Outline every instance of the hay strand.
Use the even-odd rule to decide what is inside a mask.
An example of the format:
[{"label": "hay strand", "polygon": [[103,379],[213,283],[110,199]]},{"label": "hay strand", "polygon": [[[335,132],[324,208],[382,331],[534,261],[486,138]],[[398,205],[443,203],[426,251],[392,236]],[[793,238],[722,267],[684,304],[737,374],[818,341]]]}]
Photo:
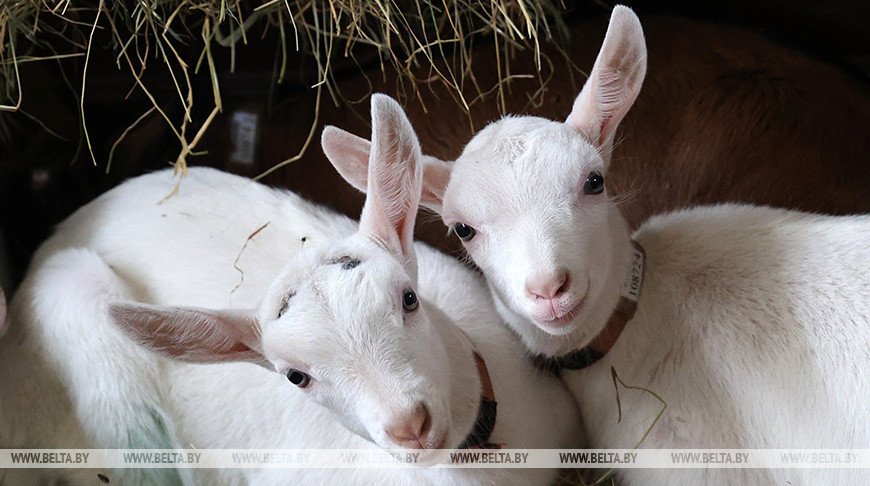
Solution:
[{"label": "hay strand", "polygon": [[80,112],[82,127],[88,150],[95,167],[97,164],[86,123],[85,110],[85,97],[87,73],[87,69],[89,63],[94,34],[96,31],[100,15],[104,7],[104,0],[100,0],[88,41],[88,45],[85,57],[85,61],[82,74],[82,84],[80,98]]},{"label": "hay strand", "polygon": [[[9,0],[0,7],[0,84],[8,87],[0,95],[0,111],[17,112],[23,100],[19,63],[54,60],[65,69],[80,69],[76,76],[83,80],[77,90],[81,131],[92,163],[98,164],[86,115],[87,73],[92,67],[95,36],[101,22],[108,23],[115,65],[132,77],[131,95],[139,90],[170,127],[180,146],[176,164],[185,164],[196,143],[188,136],[188,125],[194,122],[194,78],[204,63],[211,86],[213,109],[224,111],[220,80],[224,71],[234,72],[242,49],[249,46],[250,36],[260,29],[262,39],[273,39],[277,47],[274,79],[280,84],[287,81],[292,49],[313,59],[317,79],[309,86],[317,89],[318,104],[324,87],[336,105],[345,102],[335,83],[333,65],[338,57],[348,58],[358,66],[365,65],[357,60],[377,58],[385,79],[390,71],[399,75],[401,92],[420,99],[421,90],[433,83],[442,83],[466,114],[474,104],[494,96],[502,112],[506,111],[507,92],[515,80],[538,78],[542,89],[546,80],[538,71],[545,62],[540,51],[543,42],[555,42],[554,33],[565,33],[560,7],[551,0],[532,2],[528,0],[442,0],[438,2],[413,2],[405,0],[264,0],[254,6],[240,0],[150,0],[146,2],[125,2],[121,0],[83,0],[74,4],[68,0]],[[173,85],[173,100],[158,99],[144,81],[147,68],[154,63],[165,66]],[[483,86],[472,54],[486,41],[496,68],[496,82]],[[512,61],[516,53],[532,52],[536,72],[513,72]],[[229,66],[219,65],[216,49],[228,49]],[[167,115],[177,103],[183,113],[178,121]],[[118,139],[123,140],[137,120]],[[83,57],[81,65],[70,62]],[[209,125],[208,119],[196,135]]]},{"label": "hay strand", "polygon": [[[618,418],[617,423],[621,422],[622,418],[622,412],[621,401],[619,393],[619,385],[626,389],[640,391],[644,392],[654,397],[662,404],[662,408],[658,412],[652,422],[639,440],[631,450],[635,450],[639,448],[647,438],[649,434],[661,418],[667,408],[667,402],[656,393],[648,388],[626,384],[618,375],[614,367],[611,366],[611,370],[612,380],[616,394],[616,402],[618,409]],[[602,474],[597,480],[592,483],[594,485],[603,484],[617,467],[613,467]]]}]

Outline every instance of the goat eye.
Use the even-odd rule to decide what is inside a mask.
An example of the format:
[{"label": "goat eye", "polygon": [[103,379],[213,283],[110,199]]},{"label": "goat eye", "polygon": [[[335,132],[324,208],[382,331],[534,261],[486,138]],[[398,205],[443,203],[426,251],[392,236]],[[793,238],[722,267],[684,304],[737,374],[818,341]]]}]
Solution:
[{"label": "goat eye", "polygon": [[310,382],[310,378],[308,374],[295,369],[289,369],[286,373],[288,380],[293,384],[300,388],[304,388],[308,386]]},{"label": "goat eye", "polygon": [[403,294],[403,308],[405,312],[412,312],[417,309],[418,305],[419,305],[417,297],[413,290],[407,289]]},{"label": "goat eye", "polygon": [[279,318],[285,313],[289,306],[289,300],[296,294],[294,293],[290,293],[283,299],[281,303],[281,307],[279,309],[277,317]]},{"label": "goat eye", "polygon": [[463,223],[458,223],[454,225],[453,229],[456,235],[463,241],[469,241],[476,235],[476,231],[474,228]]},{"label": "goat eye", "polygon": [[583,189],[584,194],[600,194],[604,189],[604,177],[600,173],[596,172],[591,172],[587,177]]}]

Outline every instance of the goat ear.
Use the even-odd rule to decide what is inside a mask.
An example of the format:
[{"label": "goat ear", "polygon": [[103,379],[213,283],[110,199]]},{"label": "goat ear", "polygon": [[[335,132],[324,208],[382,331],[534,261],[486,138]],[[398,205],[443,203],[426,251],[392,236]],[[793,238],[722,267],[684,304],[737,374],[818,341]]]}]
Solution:
[{"label": "goat ear", "polygon": [[400,105],[390,97],[375,93],[372,97],[372,140],[368,171],[367,197],[360,219],[360,231],[389,249],[405,256],[407,262],[414,261],[413,238],[415,220],[420,200],[422,175],[421,162],[422,155],[418,140],[410,123]]},{"label": "goat ear", "polygon": [[647,63],[647,51],[639,18],[628,7],[616,6],[613,11],[604,41],[589,78],[574,103],[573,108],[566,121],[585,136],[593,143],[608,150],[612,145],[615,130],[636,99],[645,76]]},{"label": "goat ear", "polygon": [[444,161],[431,156],[423,155],[423,174],[421,199],[420,204],[425,207],[441,215],[443,207],[443,198],[445,190],[449,182],[451,173],[453,168],[453,163]]},{"label": "goat ear", "polygon": [[[371,142],[365,139],[333,126],[326,126],[322,134],[321,144],[326,156],[342,177],[350,184],[362,192],[367,191],[368,168],[371,151]],[[449,180],[453,166],[451,162],[447,162],[432,156],[422,155],[423,167],[422,191],[420,205],[440,214],[443,201],[443,194]]]},{"label": "goat ear", "polygon": [[258,349],[260,345],[258,322],[252,311],[222,310],[212,310],[151,305],[129,302],[116,301],[109,303],[109,315],[112,321],[134,340],[143,346],[167,357],[183,361],[202,363],[237,361],[253,362],[268,367],[266,360]]},{"label": "goat ear", "polygon": [[367,187],[368,169],[371,147],[369,140],[357,136],[333,126],[326,126],[323,131],[321,139],[321,144],[325,154],[334,167],[345,180],[360,191],[365,192]]}]

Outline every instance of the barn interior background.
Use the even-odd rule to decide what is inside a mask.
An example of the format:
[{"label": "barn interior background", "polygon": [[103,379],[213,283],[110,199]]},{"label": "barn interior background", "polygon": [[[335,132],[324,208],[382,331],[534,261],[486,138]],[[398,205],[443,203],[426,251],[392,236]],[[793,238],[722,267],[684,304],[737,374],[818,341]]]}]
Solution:
[{"label": "barn interior background", "polygon": [[[318,148],[321,127],[330,123],[363,136],[368,136],[368,93],[379,90],[402,100],[414,120],[429,116],[433,123],[415,128],[434,132],[424,139],[424,152],[445,158],[456,156],[472,132],[503,113],[531,113],[554,117],[565,116],[600,46],[611,2],[580,0],[515,0],[422,2],[351,0],[210,0],[202,2],[187,0],[5,0],[0,10],[0,228],[11,258],[13,280],[21,277],[30,255],[56,224],[78,207],[128,177],[176,164],[207,165],[250,176],[261,176],[265,183],[289,188],[356,217],[363,199],[337,176]],[[625,1],[645,20],[657,14],[674,14],[710,22],[734,24],[838,68],[866,88],[870,66],[870,6],[860,0],[824,2],[773,0],[714,2]],[[447,250],[455,249],[436,221],[429,240]],[[870,113],[870,101],[859,109]]]}]

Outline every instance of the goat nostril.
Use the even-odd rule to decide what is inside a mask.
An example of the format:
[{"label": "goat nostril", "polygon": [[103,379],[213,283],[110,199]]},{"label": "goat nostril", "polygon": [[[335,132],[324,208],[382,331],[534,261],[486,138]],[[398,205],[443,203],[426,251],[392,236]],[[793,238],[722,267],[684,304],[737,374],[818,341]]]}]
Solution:
[{"label": "goat nostril", "polygon": [[551,300],[567,292],[570,287],[571,282],[570,273],[566,270],[562,270],[557,273],[553,274],[537,276],[528,280],[526,284],[526,290],[530,297],[536,300],[540,299]]},{"label": "goat nostril", "polygon": [[571,283],[570,274],[566,271],[562,273],[560,280],[561,280],[561,285],[556,291],[555,295],[560,295],[566,292],[569,288]]},{"label": "goat nostril", "polygon": [[431,429],[432,421],[431,416],[425,404],[421,404],[420,406],[423,412],[423,421],[419,433],[419,438],[422,440],[428,437],[429,433]]},{"label": "goat nostril", "polygon": [[400,445],[407,448],[424,448],[424,442],[430,431],[432,420],[427,408],[423,403],[417,404],[412,413],[405,416],[396,423],[387,428],[387,435]]}]

